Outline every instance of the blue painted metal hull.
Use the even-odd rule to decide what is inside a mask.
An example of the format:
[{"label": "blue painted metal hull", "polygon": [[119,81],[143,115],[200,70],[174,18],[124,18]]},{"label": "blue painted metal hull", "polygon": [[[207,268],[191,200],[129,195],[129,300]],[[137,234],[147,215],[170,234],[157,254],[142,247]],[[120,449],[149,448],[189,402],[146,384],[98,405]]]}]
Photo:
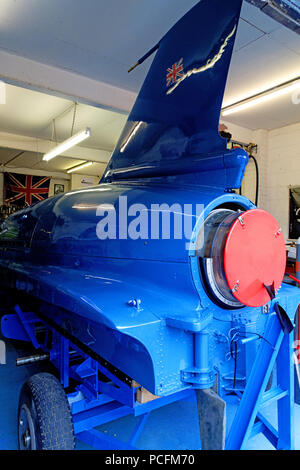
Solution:
[{"label": "blue painted metal hull", "polygon": [[[166,327],[166,321],[179,318],[196,327],[206,316],[209,309],[215,309],[215,304],[208,298],[200,284],[195,287],[191,266],[198,261],[186,249],[184,240],[148,240],[146,246],[144,240],[98,240],[96,228],[99,218],[96,214],[97,207],[108,200],[117,204],[119,196],[128,195],[128,205],[137,199],[145,203],[165,200],[170,206],[178,199],[178,189],[162,188],[144,184],[139,186],[129,184],[125,185],[106,184],[92,189],[71,192],[43,203],[19,213],[10,219],[10,233],[19,233],[21,242],[26,243],[24,222],[30,226],[30,248],[12,246],[12,240],[6,231],[2,236],[0,259],[2,285],[21,291],[40,301],[42,310],[96,352],[154,393],[160,395],[178,390],[186,386],[181,380],[180,371],[193,366],[193,334],[177,328]],[[204,212],[209,213],[214,207],[231,202],[238,203],[245,208],[253,207],[252,203],[240,196],[201,189],[188,188],[180,191],[180,200],[188,204],[196,200],[204,203]],[[127,304],[132,299],[141,299],[141,307],[139,311]]]},{"label": "blue painted metal hull", "polygon": [[[0,255],[2,284],[22,292],[39,301],[41,310],[104,358],[157,395],[162,395],[187,387],[182,380],[181,371],[193,367],[194,359],[193,333],[200,330],[207,319],[212,320],[211,327],[213,331],[219,330],[222,320],[228,329],[236,312],[218,307],[207,295],[198,275],[198,257],[186,249],[184,240],[147,240],[146,246],[144,240],[99,240],[96,233],[98,217],[96,211],[98,205],[107,201],[118,203],[119,196],[126,194],[130,203],[137,200],[147,203],[164,200],[171,206],[180,194],[180,200],[187,204],[196,200],[204,203],[204,217],[215,208],[230,203],[236,204],[245,209],[254,207],[252,203],[243,197],[199,188],[178,189],[155,187],[148,185],[103,184],[95,188],[71,192],[47,201],[13,216],[10,221],[10,233],[20,233],[20,240],[25,244],[22,229],[24,221],[29,221],[31,236],[30,248],[11,246],[12,241],[7,233],[2,236]],[[241,315],[255,322],[260,313],[260,309],[243,308]],[[221,346],[212,341],[210,347],[214,348],[213,358],[220,355]],[[131,299],[141,299],[140,310],[127,304]]]}]

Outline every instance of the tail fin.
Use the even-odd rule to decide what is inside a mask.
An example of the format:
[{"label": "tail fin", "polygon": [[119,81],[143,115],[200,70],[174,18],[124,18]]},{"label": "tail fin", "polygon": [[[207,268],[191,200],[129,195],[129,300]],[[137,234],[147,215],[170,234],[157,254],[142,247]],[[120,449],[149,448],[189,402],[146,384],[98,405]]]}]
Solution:
[{"label": "tail fin", "polygon": [[221,106],[239,17],[242,0],[202,0],[177,22],[174,26],[160,41],[158,50],[104,175],[102,181],[110,181],[116,178],[127,177],[132,169],[134,174],[139,169],[139,176],[143,176],[143,169],[166,167],[169,163],[173,166],[183,167],[183,159],[188,167],[190,158],[225,151],[227,142],[219,136],[218,128]]}]

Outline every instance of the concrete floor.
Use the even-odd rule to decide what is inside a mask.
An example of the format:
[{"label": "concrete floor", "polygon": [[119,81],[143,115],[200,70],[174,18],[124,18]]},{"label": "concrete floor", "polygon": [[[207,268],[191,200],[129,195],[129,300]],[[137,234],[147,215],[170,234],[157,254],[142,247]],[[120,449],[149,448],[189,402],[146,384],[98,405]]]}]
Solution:
[{"label": "concrete floor", "polygon": [[[195,400],[191,398],[184,401],[177,402],[155,411],[150,416],[136,446],[142,449],[163,450],[194,450],[200,448],[199,430]],[[16,357],[26,354],[27,345],[24,343],[7,341],[7,364],[0,367],[0,450],[17,450],[17,414],[18,398],[21,386],[30,375],[38,372],[47,370],[44,364],[16,367],[15,363]],[[135,417],[129,416],[100,427],[99,429],[124,441],[128,440],[135,425]],[[249,441],[247,448],[253,450],[272,450],[273,448],[263,435],[259,435]],[[300,449],[300,406],[295,405],[295,439],[296,449]],[[237,405],[229,403],[227,407],[227,421],[229,430]],[[274,406],[265,410],[265,416],[276,426],[276,414]],[[81,450],[90,448],[77,439],[76,449]]]}]

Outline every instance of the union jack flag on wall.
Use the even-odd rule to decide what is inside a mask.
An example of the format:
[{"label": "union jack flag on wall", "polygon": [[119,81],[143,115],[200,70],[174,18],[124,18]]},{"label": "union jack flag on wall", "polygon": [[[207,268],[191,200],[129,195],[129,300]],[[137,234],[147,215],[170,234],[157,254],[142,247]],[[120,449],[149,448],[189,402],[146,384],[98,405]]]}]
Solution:
[{"label": "union jack flag on wall", "polygon": [[24,206],[33,204],[47,198],[49,191],[50,177],[46,177],[9,173],[4,173],[4,196],[5,204],[16,204]]}]

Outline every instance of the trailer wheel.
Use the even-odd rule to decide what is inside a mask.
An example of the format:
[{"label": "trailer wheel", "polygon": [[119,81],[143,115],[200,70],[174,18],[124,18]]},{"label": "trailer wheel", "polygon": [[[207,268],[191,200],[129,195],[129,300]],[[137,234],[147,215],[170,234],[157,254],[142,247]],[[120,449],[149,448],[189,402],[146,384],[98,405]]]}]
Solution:
[{"label": "trailer wheel", "polygon": [[74,449],[75,443],[71,411],[66,395],[63,388],[54,375],[47,373],[39,373],[29,378],[22,387],[20,395],[18,413],[18,441],[20,450],[70,450]]}]

